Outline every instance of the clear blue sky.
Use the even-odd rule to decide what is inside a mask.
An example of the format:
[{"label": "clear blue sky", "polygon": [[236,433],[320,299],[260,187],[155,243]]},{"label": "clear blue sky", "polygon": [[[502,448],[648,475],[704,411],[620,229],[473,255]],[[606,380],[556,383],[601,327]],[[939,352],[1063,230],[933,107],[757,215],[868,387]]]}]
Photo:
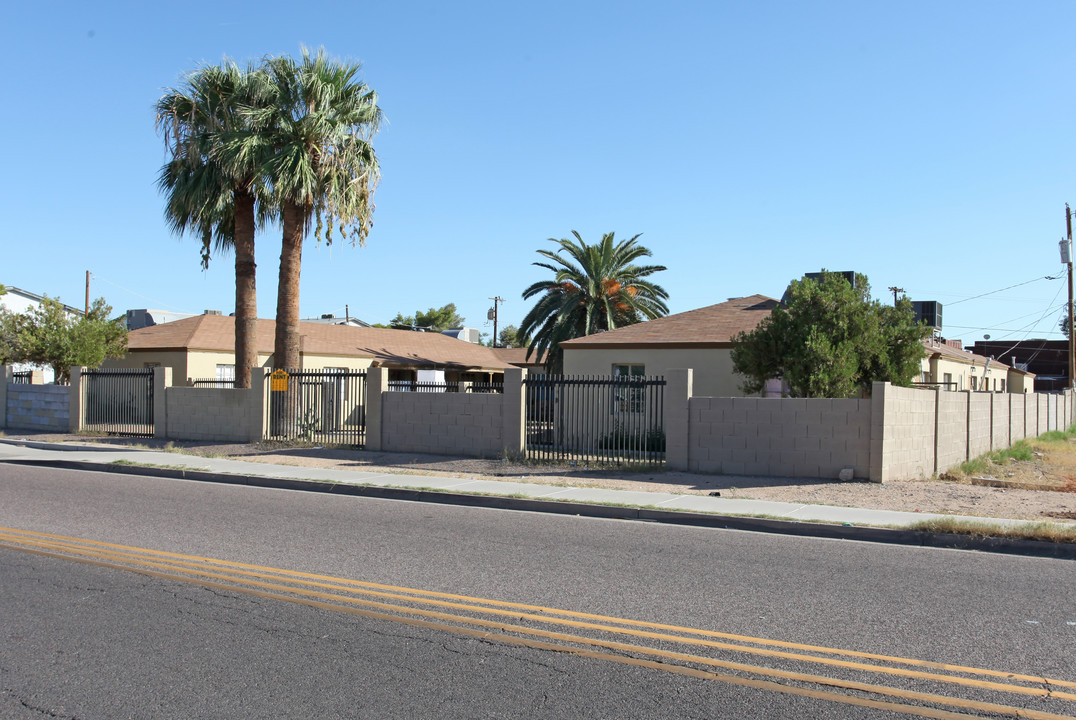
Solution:
[{"label": "clear blue sky", "polygon": [[[644,234],[675,313],[754,293],[779,297],[790,279],[821,268],[865,272],[880,300],[898,285],[913,299],[944,303],[944,336],[964,339],[1054,337],[1067,292],[1059,260],[1065,202],[1075,202],[1076,2],[774,2],[307,2],[192,2],[182,3],[7,3],[0,24],[5,57],[0,204],[4,219],[0,281],[82,306],[84,271],[92,271],[91,295],[103,295],[115,309],[234,310],[233,258],[215,257],[208,272],[200,271],[198,240],[170,235],[154,180],[167,155],[154,129],[153,102],[199,64],[298,53],[302,44],[364,63],[364,81],[377,90],[388,123],[374,141],[384,173],[367,247],[306,245],[300,309],[304,317],[345,310],[371,323],[454,301],[470,325],[483,329],[490,296],[502,296],[501,324],[518,323],[528,308],[520,292],[546,272],[531,265],[550,237]],[[274,316],[280,232],[271,227],[257,237],[259,315]]]}]

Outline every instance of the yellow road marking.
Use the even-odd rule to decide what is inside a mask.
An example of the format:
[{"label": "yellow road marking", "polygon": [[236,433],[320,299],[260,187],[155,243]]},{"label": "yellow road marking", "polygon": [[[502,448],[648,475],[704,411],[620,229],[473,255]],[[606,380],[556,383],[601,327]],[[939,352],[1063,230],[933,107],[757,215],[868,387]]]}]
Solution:
[{"label": "yellow road marking", "polygon": [[[529,628],[383,603],[265,582],[240,579],[235,574],[278,581],[282,580],[333,589],[413,602],[419,602],[474,612],[519,616],[509,611],[450,602],[428,600],[430,596],[456,598],[503,607],[508,606],[538,610],[549,613],[605,619],[615,623],[674,628],[680,632],[710,635],[707,631],[641,622],[534,606],[471,598],[465,596],[402,588],[324,576],[166,552],[162,552],[61,536],[0,528],[0,536],[12,542],[42,546],[79,554],[103,557],[233,582],[244,582],[257,587],[341,602],[348,602],[400,613],[409,613],[435,619],[469,624],[504,632],[522,633],[555,640],[590,645],[627,652],[653,655],[673,660],[703,664],[801,682],[806,682],[941,704],[947,704],[983,712],[1010,714],[1020,717],[1057,720],[1061,716],[999,705],[872,685],[721,661],[715,659]],[[649,638],[749,652],[775,657],[807,661],[829,660],[780,652],[766,651],[704,640],[552,618],[526,613],[523,618],[544,622],[626,634]],[[290,597],[202,580],[193,580],[167,573],[81,558],[73,558],[94,564],[146,573],[155,576],[265,595],[274,598],[297,601]],[[980,681],[971,680],[967,683],[975,687],[1067,699],[1076,699],[1074,695]],[[308,602],[333,609],[375,616],[394,621],[418,621],[414,619],[313,601]],[[932,717],[964,717],[957,714],[929,714],[933,709],[883,703],[869,707],[882,707]],[[886,672],[892,670],[873,665],[832,661],[840,666],[877,672]],[[917,672],[908,676],[924,679],[949,682],[969,680]],[[858,701],[863,699],[817,691],[823,694],[810,696],[841,702]],[[458,626],[434,623],[430,626],[470,634],[490,635]],[[414,597],[392,593],[367,591],[367,587],[389,588],[426,597]],[[1034,682],[1042,679],[1031,676],[1022,676],[994,671],[980,671],[988,674],[1016,679],[1026,677]],[[803,690],[765,681],[752,681],[776,686],[771,688],[783,692]],[[582,654],[593,652],[553,645],[551,649]],[[185,559],[172,565],[155,561],[154,557]],[[234,574],[228,575],[200,569],[206,564]],[[595,657],[623,662],[623,657],[594,653]],[[522,644],[532,644],[539,641],[525,641],[521,638],[498,637]],[[725,677],[705,671],[697,671],[708,677],[729,681]],[[92,548],[86,545],[123,550],[109,552]],[[672,666],[655,662],[657,669],[671,670]],[[47,551],[31,551],[55,557],[66,557]],[[735,678],[737,684],[750,684],[742,678]],[[731,636],[751,641],[766,642],[765,640]],[[899,657],[898,662],[915,663]],[[652,662],[637,659],[640,665]],[[837,654],[843,651],[823,648]],[[726,634],[713,633],[723,637],[731,637]],[[249,568],[253,570],[237,570],[233,568]],[[945,665],[948,669],[962,667]],[[319,578],[315,582],[304,578]],[[1047,681],[1058,684],[1062,681]]]},{"label": "yellow road marking", "polygon": [[[36,540],[39,545],[73,552],[141,563],[160,568],[188,568],[190,572],[204,576],[241,582],[235,575],[272,580],[285,579],[291,582],[332,590],[340,590],[391,599],[546,623],[699,646],[796,661],[808,662],[856,670],[955,684],[982,689],[1067,700],[1076,702],[1076,694],[1054,691],[1039,687],[1025,687],[961,677],[825,658],[724,643],[703,639],[645,631],[487,607],[349,587],[352,582],[341,578],[332,578],[335,582],[282,578],[292,572],[273,568],[265,568],[270,572],[257,572],[248,570],[228,569],[229,575],[203,571],[204,563],[174,560],[170,565],[149,560],[144,552],[108,552],[89,549],[78,545]],[[288,586],[261,584],[265,587],[301,592]],[[397,608],[401,606],[373,603],[377,607]],[[695,632],[691,629],[684,628],[684,632]],[[739,669],[752,666],[735,666]],[[323,597],[339,597],[318,594]]]}]

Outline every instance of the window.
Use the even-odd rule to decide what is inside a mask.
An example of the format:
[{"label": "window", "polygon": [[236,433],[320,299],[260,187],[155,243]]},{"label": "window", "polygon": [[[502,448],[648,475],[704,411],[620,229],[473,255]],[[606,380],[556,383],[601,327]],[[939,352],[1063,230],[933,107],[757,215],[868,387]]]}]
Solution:
[{"label": "window", "polygon": [[234,364],[216,364],[216,382],[215,387],[219,388],[234,387],[235,383],[235,368]]},{"label": "window", "polygon": [[645,376],[645,366],[630,364],[613,364],[613,375],[616,380],[614,384],[613,407],[613,412],[625,413],[629,412],[635,413],[643,411],[645,396],[645,386],[640,382]]},{"label": "window", "polygon": [[951,373],[944,373],[943,376],[944,386],[946,390],[955,390],[959,388],[954,387]]},{"label": "window", "polygon": [[978,388],[977,387],[977,377],[975,376],[971,376],[970,381],[970,389],[975,392]]}]

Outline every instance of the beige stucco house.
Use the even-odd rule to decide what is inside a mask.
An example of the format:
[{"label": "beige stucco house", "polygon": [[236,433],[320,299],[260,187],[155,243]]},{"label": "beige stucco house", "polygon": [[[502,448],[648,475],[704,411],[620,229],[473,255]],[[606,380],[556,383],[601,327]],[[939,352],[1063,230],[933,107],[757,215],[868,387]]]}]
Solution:
[{"label": "beige stucco house", "polygon": [[921,362],[922,372],[920,381],[925,384],[939,386],[943,389],[957,391],[964,390],[994,392],[1027,393],[1033,392],[1034,374],[1016,367],[1009,366],[994,359],[963,350],[958,341],[946,341],[935,337],[924,341],[926,353]]},{"label": "beige stucco house", "polygon": [[695,396],[724,397],[739,397],[745,395],[740,389],[741,378],[733,373],[731,355],[732,337],[741,331],[750,331],[778,305],[778,300],[761,295],[730,299],[726,302],[568,341],[561,344],[564,354],[564,374],[569,375],[629,375],[664,376],[674,368],[693,368]]},{"label": "beige stucco house", "polygon": [[[503,370],[512,367],[491,349],[436,333],[300,322],[300,361],[303,369],[363,370],[373,366],[389,368],[391,380],[415,380],[419,371],[440,371],[445,381],[495,382],[503,378]],[[128,353],[122,359],[106,361],[105,368],[171,366],[175,383],[197,380],[226,380],[234,378],[234,317],[207,314],[134,330],[128,334]],[[273,368],[272,356],[276,321],[259,318],[257,328],[258,365]]]},{"label": "beige stucco house", "polygon": [[[778,300],[762,295],[752,295],[718,304],[563,342],[565,375],[629,375],[664,376],[674,368],[693,368],[693,394],[704,397],[742,397],[741,377],[734,373],[731,357],[732,339],[739,332],[753,330],[778,304]],[[965,351],[942,340],[924,340],[925,351],[919,380],[922,384],[941,385],[944,389],[1023,393],[1033,391],[1034,375],[1023,370]],[[775,386],[766,396],[781,396],[780,383],[774,380]]]}]

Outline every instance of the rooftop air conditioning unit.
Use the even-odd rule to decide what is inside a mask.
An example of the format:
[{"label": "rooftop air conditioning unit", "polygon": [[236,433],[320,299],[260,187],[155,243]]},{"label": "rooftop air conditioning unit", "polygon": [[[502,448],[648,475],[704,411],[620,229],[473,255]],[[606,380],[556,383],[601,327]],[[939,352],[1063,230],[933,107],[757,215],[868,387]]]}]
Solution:
[{"label": "rooftop air conditioning unit", "polygon": [[942,330],[942,304],[936,301],[914,301],[912,302],[914,316],[917,323],[923,321],[927,326],[937,330]]}]

